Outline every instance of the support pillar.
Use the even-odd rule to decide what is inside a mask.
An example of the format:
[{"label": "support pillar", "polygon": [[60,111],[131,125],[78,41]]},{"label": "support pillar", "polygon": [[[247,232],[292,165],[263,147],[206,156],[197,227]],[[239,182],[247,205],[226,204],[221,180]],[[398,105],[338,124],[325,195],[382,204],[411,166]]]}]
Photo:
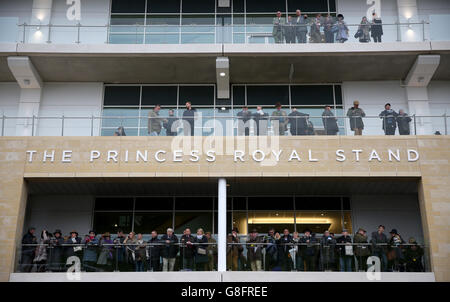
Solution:
[{"label": "support pillar", "polygon": [[218,272],[226,272],[226,253],[227,245],[226,247],[227,237],[227,219],[226,221],[227,213],[227,205],[226,178],[219,178],[218,183],[218,241],[217,239],[218,245]]}]

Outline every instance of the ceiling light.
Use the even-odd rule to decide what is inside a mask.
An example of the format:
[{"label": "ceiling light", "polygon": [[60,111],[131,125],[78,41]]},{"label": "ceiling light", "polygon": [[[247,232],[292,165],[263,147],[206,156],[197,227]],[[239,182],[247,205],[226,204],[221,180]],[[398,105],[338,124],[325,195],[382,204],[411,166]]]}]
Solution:
[{"label": "ceiling light", "polygon": [[225,77],[226,75],[226,73],[225,72],[222,72],[219,74],[221,77]]}]

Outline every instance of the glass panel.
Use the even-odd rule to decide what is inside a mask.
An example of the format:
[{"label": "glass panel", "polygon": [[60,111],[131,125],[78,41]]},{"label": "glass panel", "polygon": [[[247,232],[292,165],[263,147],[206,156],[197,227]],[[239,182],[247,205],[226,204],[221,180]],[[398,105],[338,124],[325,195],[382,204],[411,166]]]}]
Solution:
[{"label": "glass panel", "polygon": [[146,30],[147,32],[170,33],[178,33],[180,28],[179,26],[180,24],[180,16],[178,15],[172,16],[174,15],[152,15],[148,15],[147,18],[147,26]]},{"label": "glass panel", "polygon": [[[120,126],[127,127],[137,127],[139,119],[137,118],[139,114],[139,110],[136,108],[104,108],[103,113],[102,127],[112,127],[116,128]],[[126,117],[129,116],[129,118]]]},{"label": "glass panel", "polygon": [[153,105],[159,104],[163,106],[176,106],[177,102],[177,86],[142,86],[142,106],[147,105]]},{"label": "glass panel", "polygon": [[177,213],[176,211],[175,216],[175,233],[182,234],[185,228],[191,228],[192,233],[196,233],[198,228],[202,228],[205,232],[212,231],[213,213],[185,212]]},{"label": "glass panel", "polygon": [[105,90],[104,103],[105,106],[130,106],[134,105],[138,106],[140,101],[140,86],[105,86]]},{"label": "glass panel", "polygon": [[114,44],[143,44],[143,40],[144,36],[141,34],[133,34],[129,33],[131,34],[110,34],[109,39],[109,43]]},{"label": "glass panel", "polygon": [[245,86],[233,86],[233,105],[245,105]]},{"label": "glass panel", "polygon": [[[299,8],[302,12],[327,12],[328,10],[328,4],[327,0],[313,0],[315,1],[307,0],[288,0],[288,6],[289,12],[295,12],[297,8],[298,10]],[[335,2],[335,0],[330,0],[330,8],[332,2]],[[334,11],[335,9],[335,4],[334,6]]]},{"label": "glass panel", "polygon": [[294,204],[293,197],[248,197],[248,207],[249,211],[252,210],[292,210],[294,209],[293,204]]},{"label": "glass panel", "polygon": [[340,211],[296,211],[296,223],[298,232],[303,233],[306,229],[310,229],[313,233],[322,234],[326,230],[330,230],[331,233],[339,234],[342,232],[341,213]]},{"label": "glass panel", "polygon": [[186,101],[191,101],[193,108],[198,105],[214,105],[214,86],[179,86],[179,106],[184,108]]},{"label": "glass panel", "polygon": [[210,44],[214,43],[215,37],[214,38],[214,33],[210,34],[183,34],[181,38],[181,43],[186,44]]},{"label": "glass panel", "polygon": [[344,221],[343,220],[344,225],[344,229],[345,228],[347,229],[349,234],[351,234],[353,233],[352,222],[351,215],[351,211],[344,211],[343,215]]},{"label": "glass panel", "polygon": [[297,210],[341,210],[341,197],[295,197],[296,207]]},{"label": "glass panel", "polygon": [[111,18],[111,24],[110,33],[142,33],[144,30],[144,22],[145,18],[144,15],[112,15]]},{"label": "glass panel", "polygon": [[255,212],[249,211],[248,218],[248,230],[256,229],[260,233],[267,233],[270,228],[273,228],[277,231],[281,233],[284,228],[288,228],[291,233],[294,229],[294,211],[262,211]]},{"label": "glass panel", "polygon": [[[153,110],[153,108],[142,108],[141,111],[140,132],[140,136],[149,136],[148,129],[148,118],[149,112]],[[159,112],[160,118],[164,118],[169,116],[169,110],[171,109],[166,108],[165,109],[161,109]],[[162,127],[160,135],[162,136],[166,136],[167,134],[166,129]]]},{"label": "glass panel", "polygon": [[[148,44],[179,44],[179,34],[177,34],[156,33],[154,34],[147,34],[146,37],[145,43]],[[168,29],[169,31],[169,28],[165,28]]]},{"label": "glass panel", "polygon": [[146,0],[129,0],[125,1],[121,0],[112,0],[111,8],[111,12],[114,13],[141,13],[145,12],[145,6]]},{"label": "glass panel", "polygon": [[333,85],[291,85],[291,101],[292,105],[334,105],[333,90]]},{"label": "glass panel", "polygon": [[150,13],[179,13],[180,11],[180,0],[165,0],[163,1],[159,0],[147,0],[147,12]]},{"label": "glass panel", "polygon": [[213,207],[213,198],[211,197],[178,197],[180,198],[176,198],[176,202],[175,207],[176,211],[183,210],[199,210],[201,211],[208,210],[212,211]]},{"label": "glass panel", "polygon": [[214,13],[215,11],[215,2],[217,1],[207,0],[183,0],[182,3],[182,12],[185,13]]},{"label": "glass panel", "polygon": [[236,13],[243,13],[245,5],[244,4],[245,0],[232,0],[233,12]]},{"label": "glass panel", "polygon": [[247,209],[246,202],[246,197],[233,197],[233,209],[234,211],[239,210],[245,210]]},{"label": "glass panel", "polygon": [[171,197],[137,197],[135,203],[135,209],[136,211],[143,210],[151,210],[153,211],[158,210],[168,210],[172,211],[173,209],[173,198]]},{"label": "glass panel", "polygon": [[173,220],[172,213],[136,213],[134,217],[134,232],[139,233],[150,234],[154,229],[160,234],[164,234],[167,228],[172,226]]},{"label": "glass panel", "polygon": [[236,228],[238,229],[238,233],[242,235],[247,235],[248,233],[247,221],[247,217],[246,212],[239,212],[233,211],[233,215],[232,228]]},{"label": "glass panel", "polygon": [[247,86],[247,105],[270,105],[274,106],[278,102],[285,106],[285,105],[289,105],[289,93],[288,86],[283,86]]},{"label": "glass panel", "polygon": [[132,213],[126,213],[108,212],[110,213],[102,212],[94,212],[94,218],[93,229],[98,233],[96,234],[101,234],[106,232],[115,233],[120,229],[124,231],[124,233],[130,232],[132,229]]},{"label": "glass panel", "polygon": [[133,198],[111,198],[107,197],[109,198],[96,198],[95,203],[95,211],[100,211],[100,210],[104,211],[119,210],[123,211],[128,210],[133,210]]},{"label": "glass panel", "polygon": [[[102,128],[101,131],[101,136],[114,136],[116,131],[119,130],[116,128]],[[138,129],[136,128],[126,128],[124,129],[125,135],[123,136],[138,136]]]},{"label": "glass panel", "polygon": [[335,97],[336,105],[342,105],[342,89],[341,85],[334,85],[335,93]]},{"label": "glass panel", "polygon": [[284,0],[247,0],[246,3],[246,9],[247,13],[250,12],[274,12],[278,11],[285,12],[286,10],[286,1]]}]

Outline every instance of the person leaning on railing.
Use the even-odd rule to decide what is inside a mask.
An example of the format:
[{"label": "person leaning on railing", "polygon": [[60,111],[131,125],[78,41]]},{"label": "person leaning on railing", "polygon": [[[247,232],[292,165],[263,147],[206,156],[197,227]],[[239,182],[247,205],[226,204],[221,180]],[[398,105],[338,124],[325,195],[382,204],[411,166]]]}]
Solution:
[{"label": "person leaning on railing", "polygon": [[318,251],[318,247],[317,245],[318,241],[314,234],[312,234],[311,230],[307,229],[304,232],[304,236],[302,237],[300,242],[302,243],[301,247],[303,256],[305,263],[305,264],[306,271],[316,271],[317,267],[316,268],[316,263]]},{"label": "person leaning on railing", "polygon": [[148,270],[151,271],[155,272],[156,271],[160,271],[160,264],[161,248],[160,241],[158,238],[158,234],[156,230],[151,231],[151,237],[149,241],[148,242],[147,250],[148,266]]},{"label": "person leaning on railing", "polygon": [[111,265],[112,265],[113,255],[112,251],[113,249],[113,245],[112,247],[113,242],[111,239],[110,233],[106,231],[101,237],[99,241],[100,252],[97,261],[97,266],[103,271],[110,271]]},{"label": "person leaning on railing", "polygon": [[297,41],[297,43],[302,43],[302,44],[307,42],[307,38],[306,37],[308,32],[308,28],[307,26],[308,22],[308,18],[307,15],[302,16],[304,15],[301,14],[301,10],[297,9],[296,11],[296,15],[293,19],[293,23],[295,27],[295,34]]},{"label": "person leaning on railing", "polygon": [[402,247],[401,245],[405,243],[405,242],[401,236],[396,229],[392,229],[390,233],[391,237],[389,241],[388,254],[387,253],[388,263],[388,270],[391,271],[403,271],[403,258]]},{"label": "person leaning on railing", "polygon": [[208,238],[204,235],[204,231],[201,227],[197,231],[196,238],[195,236],[196,241],[195,250],[195,267],[196,271],[207,271],[208,269]]},{"label": "person leaning on railing", "polygon": [[39,245],[36,246],[35,252],[35,256],[33,261],[36,265],[36,271],[39,272],[45,272],[48,258],[48,245],[50,241],[51,236],[48,232],[46,229],[42,230],[40,238]]},{"label": "person leaning on railing", "polygon": [[327,105],[324,110],[322,114],[322,121],[324,126],[325,134],[326,135],[336,135],[339,131],[337,120],[331,110],[331,106]]},{"label": "person leaning on railing", "polygon": [[208,240],[208,245],[207,249],[208,255],[208,260],[207,269],[208,271],[212,271],[216,270],[217,254],[218,250],[217,245],[217,241],[211,236],[211,232],[206,232],[205,234]]},{"label": "person leaning on railing", "polygon": [[68,259],[73,256],[80,258],[78,259],[82,259],[83,252],[81,244],[81,238],[77,235],[79,235],[77,231],[73,230],[70,232],[70,236],[65,242],[66,245],[65,250],[65,258]]},{"label": "person leaning on railing", "polygon": [[325,271],[330,271],[334,270],[335,266],[335,255],[336,241],[334,237],[332,236],[328,230],[326,230],[320,240],[320,265],[322,270]]},{"label": "person leaning on railing", "polygon": [[83,260],[84,268],[87,271],[96,271],[97,256],[98,242],[99,242],[94,231],[90,229],[89,234],[86,238],[85,238],[83,243],[86,245],[83,256]]},{"label": "person leaning on railing", "polygon": [[368,258],[371,254],[370,246],[368,244],[368,238],[367,234],[365,230],[361,228],[359,228],[353,239],[354,245],[354,252],[357,262],[357,266],[358,271],[367,271],[367,260]]},{"label": "person leaning on railing", "polygon": [[362,118],[366,116],[366,115],[362,108],[359,107],[359,101],[355,100],[353,103],[353,107],[349,108],[347,112],[347,117],[349,117],[350,127],[350,129],[355,132],[353,133],[356,135],[362,135],[362,132],[364,128],[364,124]]},{"label": "person leaning on railing", "polygon": [[386,136],[387,135],[395,135],[397,121],[396,119],[398,115],[392,108],[391,110],[391,104],[386,102],[385,106],[385,110],[380,113],[379,116],[382,120],[382,128],[384,131]]},{"label": "person leaning on railing", "polygon": [[396,120],[397,120],[397,123],[400,136],[401,135],[410,135],[410,122],[413,120],[407,115],[409,114],[405,113],[403,109],[400,109]]},{"label": "person leaning on railing", "polygon": [[381,271],[387,271],[387,254],[386,256],[387,250],[388,240],[386,235],[384,234],[385,228],[383,225],[379,225],[378,229],[377,231],[372,233],[371,244],[372,242],[372,256],[376,256],[380,259],[381,263]]},{"label": "person leaning on railing", "polygon": [[50,241],[50,252],[49,250],[50,257],[49,266],[49,270],[54,272],[58,272],[62,271],[63,266],[65,266],[65,263],[63,263],[64,255],[64,237],[63,239],[61,230],[57,229],[53,234],[53,236],[51,240]]},{"label": "person leaning on railing", "polygon": [[293,241],[289,231],[286,227],[283,231],[283,235],[280,238],[278,243],[279,245],[279,255],[281,267],[282,272],[283,271],[291,271],[293,267],[293,264],[291,254],[291,249],[293,249]]},{"label": "person leaning on railing", "polygon": [[227,240],[227,268],[228,270],[237,271],[239,270],[239,259],[243,249],[242,245],[240,245],[240,242],[238,234],[238,230],[237,228],[233,228],[231,234],[228,235]]},{"label": "person leaning on railing", "polygon": [[349,235],[347,229],[343,229],[342,232],[342,236],[339,237],[336,241],[338,254],[339,256],[339,268],[341,272],[350,272],[352,271],[353,257],[353,252],[352,239]]},{"label": "person leaning on railing", "polygon": [[135,232],[130,232],[126,238],[125,239],[123,243],[125,245],[125,249],[126,257],[128,265],[128,271],[132,271],[136,269],[136,256],[135,252],[137,241],[136,237]]},{"label": "person leaning on railing", "polygon": [[32,268],[32,264],[35,257],[35,246],[31,246],[32,244],[36,244],[37,242],[36,236],[34,235],[35,231],[35,227],[30,227],[27,233],[23,236],[22,241],[23,247],[22,245],[21,258],[21,271],[24,272],[30,272]]},{"label": "person leaning on railing", "polygon": [[250,267],[252,271],[262,271],[262,255],[263,245],[261,245],[262,241],[262,239],[258,234],[257,230],[253,229],[251,233],[250,232],[249,237],[247,241],[247,261],[250,263]]},{"label": "person leaning on railing", "polygon": [[272,33],[275,43],[283,43],[283,27],[285,23],[285,19],[282,16],[281,12],[279,10],[276,14],[276,16],[273,20],[273,29]]},{"label": "person leaning on railing", "polygon": [[190,228],[186,228],[183,233],[183,234],[180,239],[180,266],[183,270],[192,271],[194,270],[194,266],[195,248],[194,243],[196,243],[196,239],[195,237],[191,235],[191,230]]},{"label": "person leaning on railing", "polygon": [[173,271],[175,266],[175,262],[178,251],[179,246],[177,245],[178,243],[178,239],[174,232],[172,228],[168,228],[166,234],[163,235],[160,240],[164,245],[161,249],[161,255],[163,259],[163,271],[167,272],[168,271]]},{"label": "person leaning on railing", "polygon": [[424,268],[422,263],[422,259],[424,254],[424,252],[423,248],[418,245],[415,239],[416,238],[411,237],[408,241],[409,246],[406,246],[404,254],[405,263],[407,272],[423,272]]}]

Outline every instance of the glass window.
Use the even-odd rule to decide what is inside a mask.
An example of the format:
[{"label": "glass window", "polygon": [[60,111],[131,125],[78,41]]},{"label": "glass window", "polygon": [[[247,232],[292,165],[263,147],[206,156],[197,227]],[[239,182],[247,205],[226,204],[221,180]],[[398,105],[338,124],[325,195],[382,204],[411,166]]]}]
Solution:
[{"label": "glass window", "polygon": [[102,127],[112,127],[116,128],[120,126],[127,127],[138,127],[139,119],[138,117],[139,113],[139,108],[104,108],[103,111]]},{"label": "glass window", "polygon": [[112,198],[106,197],[108,198],[97,198],[95,202],[95,211],[104,211],[121,210],[119,211],[133,210],[133,198]]},{"label": "glass window", "polygon": [[129,106],[134,105],[138,106],[140,101],[140,86],[105,86],[105,90],[104,103],[105,106]]},{"label": "glass window", "polygon": [[289,104],[289,91],[288,86],[281,86],[283,85],[277,86],[252,86],[248,85],[247,88],[247,105],[270,105],[274,106],[278,102],[285,106]]},{"label": "glass window", "polygon": [[288,228],[290,232],[294,231],[294,211],[271,211],[259,211],[257,212],[249,211],[248,218],[248,226],[249,230],[256,228],[259,233],[267,233],[270,228],[273,228],[281,234],[284,228]]},{"label": "glass window", "polygon": [[245,105],[245,86],[233,86],[233,105]]},{"label": "glass window", "polygon": [[144,213],[136,213],[134,217],[134,232],[138,233],[149,234],[155,229],[159,234],[163,234],[166,232],[167,228],[172,227],[173,221],[172,213],[165,213],[149,212]]},{"label": "glass window", "polygon": [[244,235],[248,234],[247,220],[247,216],[246,212],[238,211],[234,211],[232,217],[232,228],[231,227],[230,230],[231,233],[231,229],[233,228],[237,228],[238,229],[238,233]]},{"label": "glass window", "polygon": [[330,230],[331,233],[340,234],[342,231],[342,218],[341,211],[296,211],[296,217],[297,231],[303,234],[305,230],[308,229],[315,233],[321,234],[326,230]]},{"label": "glass window", "polygon": [[294,209],[293,204],[293,198],[291,197],[249,197],[248,200],[248,209],[257,210],[292,210]]},{"label": "glass window", "polygon": [[341,85],[334,85],[335,97],[336,105],[340,105],[344,104],[342,102],[342,89]]},{"label": "glass window", "polygon": [[144,210],[156,211],[163,210],[167,210],[172,211],[173,209],[173,198],[171,197],[137,197],[135,201],[135,211]]},{"label": "glass window", "polygon": [[111,11],[113,13],[141,13],[145,12],[145,8],[146,0],[129,0],[125,1],[121,0],[112,0]]},{"label": "glass window", "polygon": [[202,228],[205,232],[212,231],[213,221],[213,212],[208,213],[190,212],[175,212],[175,227],[174,232],[181,235],[186,228],[190,228],[192,234],[195,234],[198,228]]},{"label": "glass window", "polygon": [[333,85],[291,85],[291,101],[292,105],[334,105],[333,90]]},{"label": "glass window", "polygon": [[147,0],[147,13],[179,13],[180,11],[180,0],[163,0],[165,1],[157,0]]},{"label": "glass window", "polygon": [[286,1],[284,0],[247,0],[246,3],[246,11],[249,12],[274,12],[274,13],[278,11],[285,12],[286,10]]},{"label": "glass window", "polygon": [[205,211],[207,210],[212,211],[213,209],[213,197],[177,197],[175,203],[175,207],[176,211],[183,210],[196,210]]},{"label": "glass window", "polygon": [[296,210],[341,210],[341,197],[295,197],[296,206]]},{"label": "glass window", "polygon": [[[303,12],[328,12],[328,0],[314,0],[315,1],[307,0],[288,0],[288,6],[289,12],[294,12],[298,9],[299,9]],[[330,1],[330,5],[331,7],[331,2],[335,2],[335,0],[329,0]],[[335,4],[334,7],[335,9]],[[336,10],[331,10],[334,11]]]},{"label": "glass window", "polygon": [[245,210],[247,209],[246,200],[248,198],[244,197],[233,197],[233,209],[234,211],[239,210]]},{"label": "glass window", "polygon": [[94,215],[94,219],[93,228],[97,234],[101,234],[107,232],[113,233],[117,233],[117,230],[121,229],[126,233],[132,231],[132,213],[108,212],[95,212]]},{"label": "glass window", "polygon": [[185,13],[214,13],[215,11],[215,2],[217,1],[207,0],[183,0],[182,3],[182,12]]},{"label": "glass window", "polygon": [[176,106],[177,102],[177,86],[142,86],[142,106],[149,105],[153,105],[159,104],[163,106]]},{"label": "glass window", "polygon": [[186,101],[190,101],[194,109],[198,105],[214,105],[214,97],[215,99],[214,90],[214,86],[179,86],[179,102],[180,107],[184,107]]}]

